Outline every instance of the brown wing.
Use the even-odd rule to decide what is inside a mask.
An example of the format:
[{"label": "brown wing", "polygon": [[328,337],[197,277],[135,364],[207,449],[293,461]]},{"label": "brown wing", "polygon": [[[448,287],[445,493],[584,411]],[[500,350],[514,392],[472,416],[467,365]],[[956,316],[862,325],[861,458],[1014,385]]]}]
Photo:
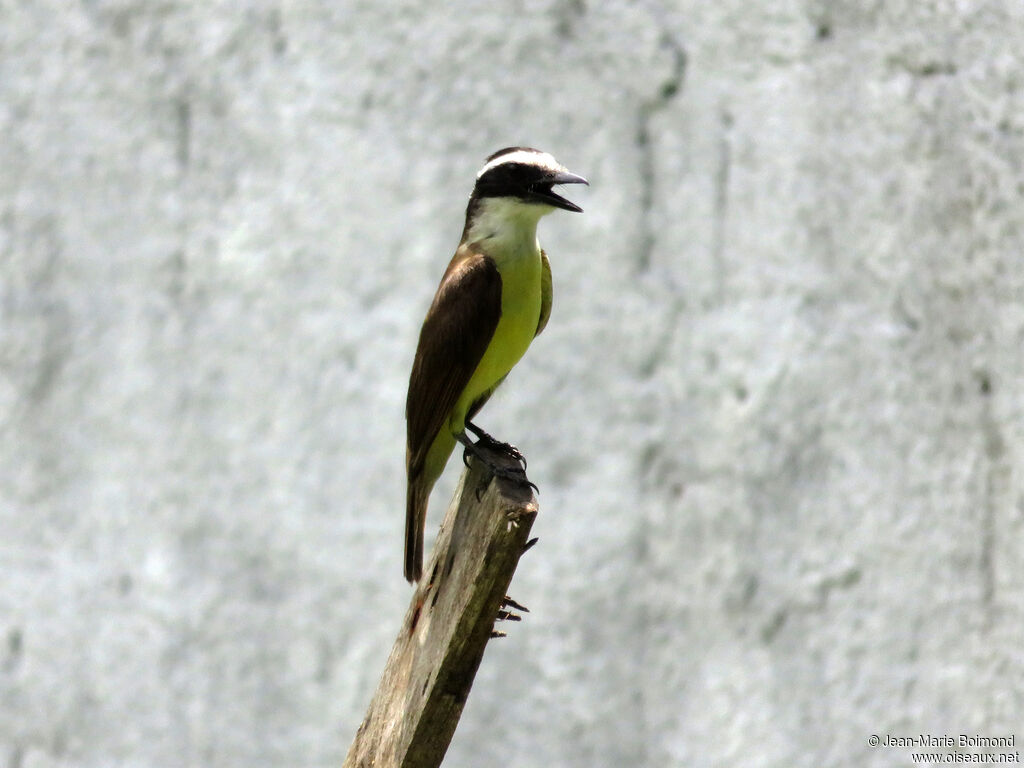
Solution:
[{"label": "brown wing", "polygon": [[410,478],[421,470],[429,447],[447,419],[487,348],[501,315],[501,278],[494,261],[462,244],[446,270],[423,325],[411,373],[406,407],[407,429],[407,467]]}]

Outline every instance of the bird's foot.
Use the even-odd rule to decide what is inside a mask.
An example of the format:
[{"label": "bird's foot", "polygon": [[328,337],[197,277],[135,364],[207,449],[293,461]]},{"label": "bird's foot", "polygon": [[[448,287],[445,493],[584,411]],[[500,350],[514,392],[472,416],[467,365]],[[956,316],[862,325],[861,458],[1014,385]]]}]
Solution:
[{"label": "bird's foot", "polygon": [[466,429],[474,434],[477,438],[477,444],[484,448],[507,455],[520,463],[524,472],[527,468],[527,462],[525,457],[515,446],[505,442],[500,441],[494,438],[486,432],[470,422],[466,422]]},{"label": "bird's foot", "polygon": [[535,493],[540,493],[537,485],[530,481],[521,467],[516,467],[496,465],[482,456],[467,449],[464,453],[464,462],[468,466],[468,457],[472,456],[482,462],[487,471],[481,478],[480,484],[475,491],[478,502],[494,477],[504,479],[519,484],[524,484],[533,489]]},{"label": "bird's foot", "polygon": [[[464,445],[463,459],[464,463],[468,468],[470,456],[481,462],[488,471],[477,490],[478,501],[491,479],[495,477],[530,486],[534,491],[539,493],[538,487],[527,478],[525,471],[525,460],[515,459],[518,452],[514,447],[504,443],[500,443],[484,433],[484,437],[478,436],[477,442],[471,442],[464,433],[456,438]],[[488,453],[488,449],[503,452],[519,462],[518,466],[497,465]],[[515,454],[501,448],[501,446],[511,449]]]}]

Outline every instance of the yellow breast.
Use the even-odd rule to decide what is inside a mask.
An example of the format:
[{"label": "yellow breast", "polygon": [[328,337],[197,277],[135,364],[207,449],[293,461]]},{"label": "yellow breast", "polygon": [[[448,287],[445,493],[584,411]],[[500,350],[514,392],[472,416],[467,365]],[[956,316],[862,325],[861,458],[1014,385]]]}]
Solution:
[{"label": "yellow breast", "polygon": [[489,345],[452,413],[451,425],[461,429],[468,409],[476,399],[496,386],[522,357],[536,334],[541,308],[541,276],[542,266],[539,248],[530,248],[517,257],[504,259],[498,265],[502,280],[502,313]]}]

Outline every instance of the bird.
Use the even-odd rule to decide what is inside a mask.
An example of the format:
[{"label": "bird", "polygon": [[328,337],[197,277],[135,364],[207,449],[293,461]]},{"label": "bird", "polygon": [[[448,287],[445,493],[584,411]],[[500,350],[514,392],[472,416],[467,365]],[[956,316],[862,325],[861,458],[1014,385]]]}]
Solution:
[{"label": "bird", "polygon": [[[429,495],[458,442],[473,456],[478,444],[503,449],[519,460],[522,455],[511,445],[497,441],[471,421],[547,324],[552,304],[551,267],[536,235],[539,219],[557,209],[582,213],[582,208],[553,191],[554,185],[590,183],[558,163],[552,155],[530,147],[512,146],[491,154],[478,173],[468,202],[461,240],[439,283],[421,329],[411,371],[406,404],[407,439],[406,452],[407,488],[404,576],[412,584],[422,576],[424,530]],[[470,440],[467,430],[477,437],[477,444]]]}]

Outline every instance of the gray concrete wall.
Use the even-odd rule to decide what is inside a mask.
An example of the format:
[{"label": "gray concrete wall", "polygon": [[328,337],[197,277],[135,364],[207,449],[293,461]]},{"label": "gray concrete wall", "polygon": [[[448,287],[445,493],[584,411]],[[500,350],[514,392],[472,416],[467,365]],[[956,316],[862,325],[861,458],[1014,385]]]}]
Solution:
[{"label": "gray concrete wall", "polygon": [[[572,192],[587,213],[551,215],[540,228],[555,270],[555,309],[548,329],[484,412],[480,423],[523,448],[541,492],[540,543],[522,562],[512,594],[533,612],[488,651],[446,763],[451,766],[908,766],[910,748],[868,746],[870,735],[962,734],[1024,738],[1024,78],[1024,5],[1018,2],[773,2],[255,3],[33,0],[0,5],[0,767],[337,766],[364,712],[410,593],[402,578],[404,390],[420,320],[458,237],[473,175],[488,152],[514,142],[543,147],[593,182]],[[431,533],[455,480],[454,464],[432,502]]]}]

